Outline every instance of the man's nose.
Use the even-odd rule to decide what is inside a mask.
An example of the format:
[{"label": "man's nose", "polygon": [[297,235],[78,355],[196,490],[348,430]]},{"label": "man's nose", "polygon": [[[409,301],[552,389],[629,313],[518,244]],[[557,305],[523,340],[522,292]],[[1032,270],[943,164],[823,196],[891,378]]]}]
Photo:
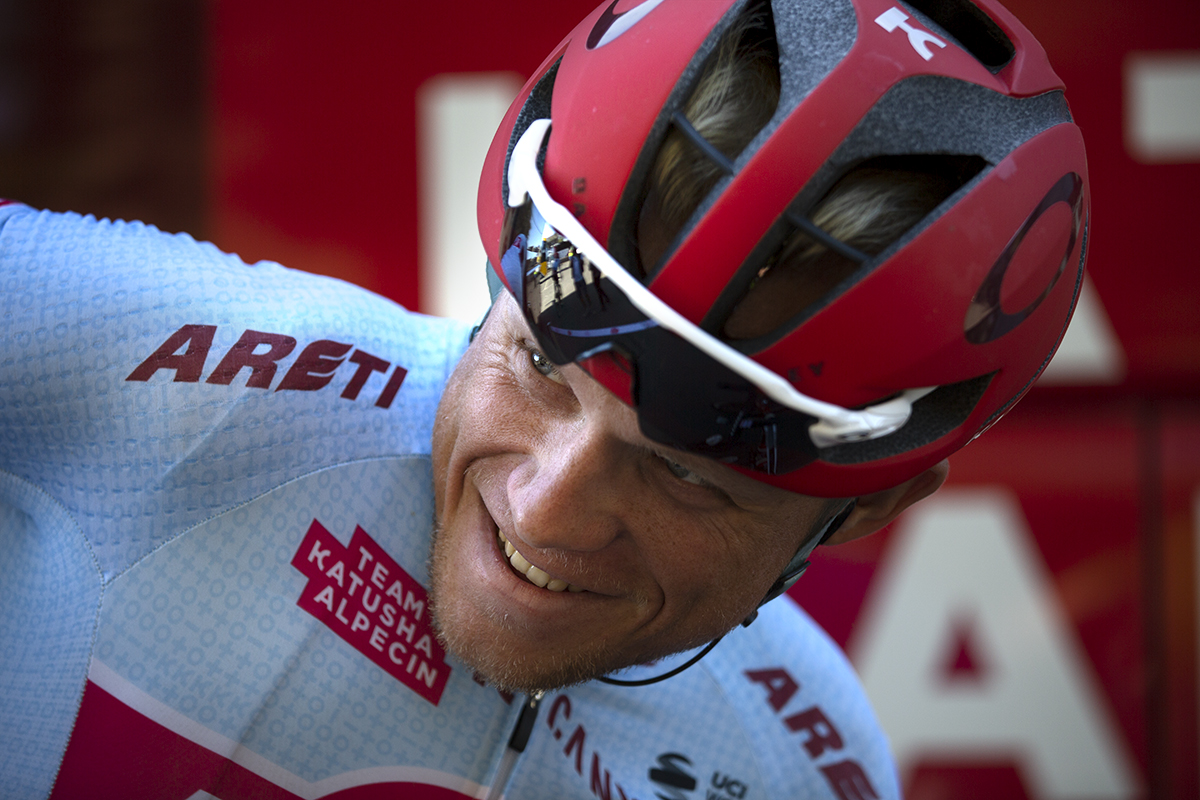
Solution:
[{"label": "man's nose", "polygon": [[510,474],[508,489],[514,532],[524,541],[538,548],[553,548],[571,551],[590,551],[602,549],[623,531],[625,511],[634,498],[636,483],[629,480],[636,469],[621,443],[604,431],[585,422],[577,425],[559,425],[545,431],[522,464]]}]

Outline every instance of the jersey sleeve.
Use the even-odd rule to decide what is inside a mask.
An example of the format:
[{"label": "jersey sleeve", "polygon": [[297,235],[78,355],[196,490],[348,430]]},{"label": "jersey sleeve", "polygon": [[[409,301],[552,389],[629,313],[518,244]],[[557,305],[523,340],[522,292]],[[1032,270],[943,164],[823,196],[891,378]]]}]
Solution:
[{"label": "jersey sleeve", "polygon": [[[239,742],[269,687],[313,659],[335,653],[363,677],[378,669],[334,635],[309,644],[323,624],[299,605],[307,577],[290,562],[319,518],[347,542],[361,525],[419,578],[431,522],[428,457],[434,410],[445,381],[466,343],[466,326],[416,315],[350,284],[265,263],[250,265],[214,246],[138,223],[38,211],[16,203],[0,203],[0,545],[0,754],[0,781],[9,797],[46,797],[74,732],[79,739],[81,696],[96,694],[97,675],[143,699],[163,720],[184,720],[189,710],[181,699],[203,669],[229,671],[206,691],[245,694],[244,718],[231,713],[221,741]],[[286,619],[300,633],[256,650],[237,638],[238,625]],[[250,668],[225,653],[238,644],[262,658]],[[400,696],[446,714],[393,679]],[[201,665],[190,665],[177,648],[190,640]],[[235,611],[211,599],[223,587]],[[120,752],[145,754],[139,743],[125,742]],[[191,712],[183,731],[206,722]],[[113,739],[103,726],[91,742]],[[183,598],[158,608],[158,598]]]},{"label": "jersey sleeve", "polygon": [[838,800],[868,800],[901,797],[895,763],[887,740],[855,670],[837,644],[787,595],[764,606],[753,625],[730,634],[738,644],[722,652],[709,666],[740,712],[743,727],[754,741],[764,779],[782,793],[777,796],[829,797]]}]

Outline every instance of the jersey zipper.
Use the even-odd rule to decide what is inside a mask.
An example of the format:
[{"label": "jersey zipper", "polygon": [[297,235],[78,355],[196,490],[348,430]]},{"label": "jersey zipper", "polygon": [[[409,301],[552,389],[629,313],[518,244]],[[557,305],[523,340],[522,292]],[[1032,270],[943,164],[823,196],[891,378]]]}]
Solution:
[{"label": "jersey zipper", "polygon": [[540,691],[532,695],[529,695],[517,718],[516,723],[487,794],[485,800],[500,800],[510,778],[517,761],[525,749],[537,717],[539,705],[545,693]]}]

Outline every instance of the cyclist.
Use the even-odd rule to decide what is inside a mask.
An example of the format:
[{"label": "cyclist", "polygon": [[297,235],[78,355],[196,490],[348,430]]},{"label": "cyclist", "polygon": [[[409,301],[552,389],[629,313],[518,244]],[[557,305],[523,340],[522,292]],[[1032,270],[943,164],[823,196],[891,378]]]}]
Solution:
[{"label": "cyclist", "polygon": [[4,512],[1,776],[14,796],[366,796],[386,788],[413,796],[891,797],[899,790],[884,738],[845,659],[799,608],[777,598],[803,571],[814,547],[872,533],[943,482],[946,457],[996,421],[1032,384],[1062,338],[1082,280],[1089,203],[1082,141],[1044,54],[1022,26],[994,2],[606,1],[556,48],[511,107],[489,155],[480,186],[480,227],[497,295],[470,346],[461,326],[411,315],[345,284],[238,259],[144,226],[0,207],[5,372],[0,379],[0,508]]}]

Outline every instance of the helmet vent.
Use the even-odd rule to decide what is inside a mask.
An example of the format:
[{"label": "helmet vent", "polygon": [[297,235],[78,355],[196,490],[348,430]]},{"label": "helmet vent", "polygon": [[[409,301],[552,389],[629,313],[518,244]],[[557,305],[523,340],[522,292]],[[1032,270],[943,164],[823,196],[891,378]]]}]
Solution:
[{"label": "helmet vent", "polygon": [[875,258],[906,237],[911,229],[978,175],[987,165],[981,157],[938,154],[913,154],[870,158],[849,171],[807,213],[799,202],[782,215],[731,281],[703,323],[746,352],[756,352],[767,347],[812,316],[875,266]]},{"label": "helmet vent", "polygon": [[996,23],[984,11],[968,0],[906,0],[908,5],[940,27],[993,73],[1000,72],[1014,57],[1016,52],[1012,41]]},{"label": "helmet vent", "polygon": [[[619,213],[630,214],[632,241],[609,240],[609,249],[620,261],[629,249],[635,256],[622,261],[632,268],[640,267],[643,275],[653,275],[687,221],[715,184],[733,174],[740,155],[768,123],[777,109],[780,95],[779,54],[771,5],[765,0],[751,0],[739,8],[735,6],[728,21],[711,48],[700,56],[682,77],[656,126],[662,133],[652,133],[630,185],[639,185],[636,203]],[[623,229],[624,223],[613,222],[613,232]],[[631,218],[636,207],[637,221]]]}]

